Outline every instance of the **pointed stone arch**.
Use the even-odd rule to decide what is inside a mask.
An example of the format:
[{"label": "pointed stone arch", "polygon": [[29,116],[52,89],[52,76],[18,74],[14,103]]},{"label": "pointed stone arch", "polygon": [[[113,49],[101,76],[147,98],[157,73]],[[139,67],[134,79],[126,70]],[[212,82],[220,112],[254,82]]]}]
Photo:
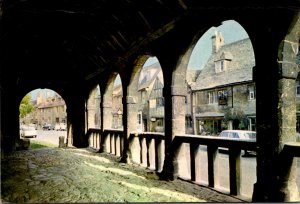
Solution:
[{"label": "pointed stone arch", "polygon": [[90,92],[87,100],[86,109],[86,117],[87,129],[90,128],[96,128],[100,129],[100,124],[101,124],[100,120],[101,120],[100,108],[101,96],[100,89],[99,85],[95,85]]}]

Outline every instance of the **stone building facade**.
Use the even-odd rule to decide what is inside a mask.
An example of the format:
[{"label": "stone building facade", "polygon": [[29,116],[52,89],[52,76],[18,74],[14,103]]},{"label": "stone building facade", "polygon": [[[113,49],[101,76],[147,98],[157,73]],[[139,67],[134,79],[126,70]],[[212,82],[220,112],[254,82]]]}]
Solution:
[{"label": "stone building facade", "polygon": [[220,32],[216,32],[214,36],[212,36],[212,54],[206,65],[204,67],[198,77],[196,82],[191,86],[194,100],[193,103],[195,134],[209,134],[216,135],[224,129],[241,129],[256,130],[255,124],[256,112],[256,96],[255,83],[253,82],[252,71],[255,65],[254,54],[250,39],[245,39],[228,44],[224,44],[224,40]]},{"label": "stone building facade", "polygon": [[123,112],[122,98],[123,94],[122,86],[119,84],[120,85],[115,85],[113,90],[112,97],[112,113],[111,111],[112,117],[112,127],[110,128],[117,129],[121,129],[123,128],[123,124],[122,120]]},{"label": "stone building facade", "polygon": [[42,93],[43,92],[39,92],[37,98],[34,112],[32,113],[34,119],[33,119],[40,129],[45,123],[50,124],[53,126],[57,123],[66,123],[67,121],[66,105],[65,102],[62,97],[57,94],[52,95],[54,96],[49,96],[47,93],[45,97]]},{"label": "stone building facade", "polygon": [[155,132],[164,132],[164,109],[163,86],[163,74],[159,63],[158,62],[151,65],[144,67],[141,71],[139,81],[138,93],[139,98],[138,111],[138,130],[146,132],[148,131]]},{"label": "stone building facade", "polygon": [[[138,131],[142,131],[147,132],[147,131],[154,132],[164,132],[164,126],[165,120],[164,114],[165,104],[163,94],[164,81],[163,80],[163,73],[160,66],[159,62],[150,65],[145,67],[141,70],[139,82],[138,93],[139,91],[138,98],[139,103],[138,106]],[[185,98],[186,120],[186,133],[193,133],[192,122],[191,93],[190,84],[196,80],[196,78],[200,71],[198,70],[187,70],[186,81],[187,89],[187,93]]]}]

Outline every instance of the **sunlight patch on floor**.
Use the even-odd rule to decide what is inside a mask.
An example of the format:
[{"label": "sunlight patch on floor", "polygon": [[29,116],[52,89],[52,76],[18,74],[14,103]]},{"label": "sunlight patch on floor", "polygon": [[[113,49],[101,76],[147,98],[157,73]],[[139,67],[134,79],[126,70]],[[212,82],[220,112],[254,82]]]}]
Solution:
[{"label": "sunlight patch on floor", "polygon": [[102,157],[89,155],[84,154],[80,153],[74,153],[75,155],[79,155],[80,156],[89,158],[97,160],[104,163],[112,163],[110,160]]},{"label": "sunlight patch on floor", "polygon": [[[112,181],[112,182],[123,185],[130,188],[137,190],[141,190],[147,193],[155,194],[159,194],[167,197],[171,197],[172,199],[185,201],[194,202],[199,202],[199,198],[186,194],[174,191],[166,190],[161,188],[151,187],[150,188],[148,187],[147,186],[134,184],[123,181],[110,180]],[[205,200],[201,200],[201,202],[206,202]]]},{"label": "sunlight patch on floor", "polygon": [[88,162],[84,161],[85,164],[91,167],[96,168],[100,170],[105,172],[108,171],[121,175],[126,176],[132,176],[137,177],[141,179],[146,180],[145,178],[129,171],[127,171],[115,168],[105,167],[101,165],[98,165],[92,164]]}]

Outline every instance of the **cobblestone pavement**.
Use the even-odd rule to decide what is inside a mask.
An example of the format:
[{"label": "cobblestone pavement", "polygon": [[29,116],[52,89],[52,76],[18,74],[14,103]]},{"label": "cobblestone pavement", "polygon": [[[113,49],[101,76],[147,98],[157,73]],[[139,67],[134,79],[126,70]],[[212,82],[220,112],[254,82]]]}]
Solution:
[{"label": "cobblestone pavement", "polygon": [[156,174],[137,165],[131,164],[122,164],[118,162],[116,157],[110,155],[97,153],[91,149],[53,148],[44,148],[35,150],[19,151],[2,158],[1,173],[1,198],[2,202],[36,202],[40,203],[51,202],[59,202],[63,203],[74,202],[180,202],[240,202],[242,201],[232,197],[209,189],[180,180],[169,182],[159,180]]}]

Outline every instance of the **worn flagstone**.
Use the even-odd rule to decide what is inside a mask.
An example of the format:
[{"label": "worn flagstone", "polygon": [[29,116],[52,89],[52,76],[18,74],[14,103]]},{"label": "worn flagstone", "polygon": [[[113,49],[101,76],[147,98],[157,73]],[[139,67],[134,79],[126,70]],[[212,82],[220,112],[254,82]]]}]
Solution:
[{"label": "worn flagstone", "polygon": [[165,181],[159,180],[156,174],[137,165],[133,164],[123,164],[118,162],[116,157],[109,155],[97,153],[90,149],[52,148],[45,148],[40,149],[15,152],[2,158],[1,173],[1,198],[2,202],[37,202],[41,203],[50,202],[61,202],[65,203],[72,202],[207,202],[241,202],[241,200],[217,192],[210,189],[179,180],[171,181]]}]

